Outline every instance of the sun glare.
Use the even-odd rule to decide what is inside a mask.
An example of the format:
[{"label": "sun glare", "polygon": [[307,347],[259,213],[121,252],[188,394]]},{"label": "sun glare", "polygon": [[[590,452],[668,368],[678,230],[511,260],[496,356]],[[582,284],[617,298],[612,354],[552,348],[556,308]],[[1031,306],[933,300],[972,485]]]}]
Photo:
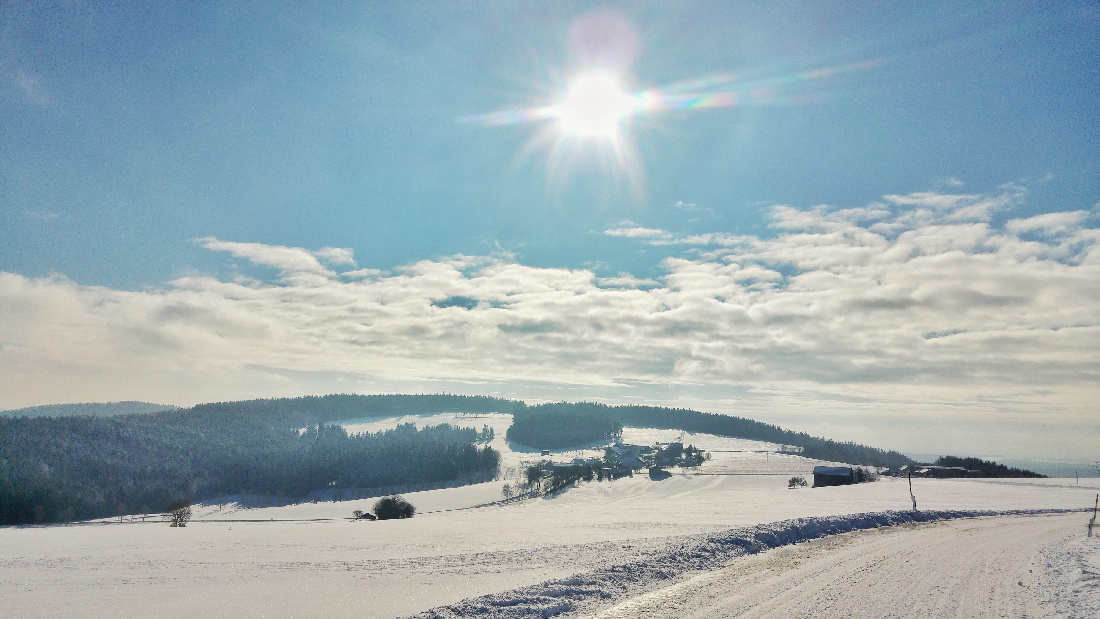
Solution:
[{"label": "sun glare", "polygon": [[635,110],[639,103],[635,98],[623,92],[614,79],[607,74],[589,74],[580,77],[571,84],[564,101],[556,107],[556,113],[562,125],[567,131],[575,135],[612,138],[618,133],[620,122]]}]

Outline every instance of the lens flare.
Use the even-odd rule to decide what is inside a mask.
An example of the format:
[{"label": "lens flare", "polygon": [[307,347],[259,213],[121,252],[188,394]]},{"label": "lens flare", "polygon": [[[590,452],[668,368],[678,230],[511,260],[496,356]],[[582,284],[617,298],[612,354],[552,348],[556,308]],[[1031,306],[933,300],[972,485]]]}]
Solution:
[{"label": "lens flare", "polygon": [[629,121],[633,116],[728,107],[787,105],[803,105],[820,101],[829,95],[830,91],[814,88],[822,81],[841,74],[872,69],[884,64],[884,59],[870,59],[849,64],[820,67],[802,71],[759,76],[748,80],[726,72],[677,82],[666,86],[629,93],[621,88],[622,76],[599,70],[581,74],[569,83],[558,103],[536,107],[509,109],[458,118],[459,122],[494,127],[549,121],[557,121],[538,132],[523,151],[527,154],[539,149],[546,151],[548,175],[556,178],[565,175],[571,159],[591,158],[593,149],[599,151],[600,169],[620,179],[626,178],[637,194],[642,184],[641,157],[636,148]]},{"label": "lens flare", "polygon": [[613,121],[619,123],[635,114],[677,110],[796,103],[818,100],[802,91],[814,82],[844,73],[872,69],[884,63],[883,59],[872,59],[854,63],[743,80],[732,74],[716,74],[630,94],[622,91],[613,76],[603,73],[588,74],[574,81],[561,103],[542,107],[511,109],[462,117],[457,122],[496,126],[522,124],[536,121],[568,117],[584,127],[590,122],[604,126]]},{"label": "lens flare", "polygon": [[612,137],[619,131],[620,122],[632,113],[637,106],[637,100],[623,92],[611,76],[597,73],[581,76],[571,85],[564,101],[554,109],[555,113],[566,130],[583,136]]}]

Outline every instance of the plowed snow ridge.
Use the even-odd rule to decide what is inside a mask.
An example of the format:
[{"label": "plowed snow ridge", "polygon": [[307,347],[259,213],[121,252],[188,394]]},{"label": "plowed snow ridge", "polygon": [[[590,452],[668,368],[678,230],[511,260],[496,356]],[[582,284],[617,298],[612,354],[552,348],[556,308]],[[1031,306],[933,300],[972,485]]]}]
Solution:
[{"label": "plowed snow ridge", "polygon": [[[844,516],[800,518],[679,540],[664,552],[642,560],[603,568],[584,574],[471,599],[414,615],[417,619],[449,619],[463,617],[517,618],[592,615],[601,619],[633,617],[813,617],[832,618],[873,617],[1038,616],[1037,600],[1042,600],[1064,617],[1096,617],[1099,582],[1094,569],[1091,576],[1083,544],[1075,550],[1045,546],[1048,570],[1041,570],[1048,592],[1060,591],[1062,595],[1041,597],[1035,567],[1025,567],[1038,556],[1039,538],[1050,532],[1026,520],[1007,518],[970,528],[984,534],[961,545],[953,536],[926,530],[860,544],[856,550],[834,554],[827,549],[829,567],[806,570],[771,568],[774,578],[766,579],[763,572],[728,565],[735,559],[779,547],[856,531],[909,524],[998,516],[1031,516],[1076,513],[1082,510],[1013,510],[1005,511],[937,511],[864,513]],[[1071,572],[1074,561],[1084,566],[1084,579]],[[731,596],[730,591],[750,585],[750,592]],[[1016,577],[1026,568],[1028,583]],[[1020,548],[1021,552],[1006,552],[1006,548]],[[894,595],[879,595],[885,589]],[[952,569],[938,569],[944,563]]]}]

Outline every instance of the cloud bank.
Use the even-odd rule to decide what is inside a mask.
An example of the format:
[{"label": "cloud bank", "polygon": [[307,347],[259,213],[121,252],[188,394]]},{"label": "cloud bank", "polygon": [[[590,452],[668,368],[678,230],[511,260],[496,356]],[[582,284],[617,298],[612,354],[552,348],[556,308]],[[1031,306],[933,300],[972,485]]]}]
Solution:
[{"label": "cloud bank", "polygon": [[[350,249],[314,250],[203,238],[198,243],[250,266],[276,270],[270,277],[181,277],[159,290],[129,291],[79,285],[61,276],[36,279],[0,272],[0,406],[13,407],[61,401],[140,399],[178,403],[323,391],[460,390],[552,398],[598,397],[688,405],[789,422],[822,433],[869,432],[891,443],[889,427],[917,441],[923,431],[931,441],[944,427],[975,428],[1020,452],[1047,453],[1062,440],[1066,451],[1087,453],[1082,431],[1098,436],[1094,405],[1100,398],[1100,233],[1085,210],[1005,219],[1024,198],[1023,189],[1011,185],[992,195],[926,193],[884,196],[883,201],[857,208],[774,206],[770,213],[771,237],[716,233],[690,236],[642,227],[608,229],[619,241],[665,247],[671,253],[655,277],[601,277],[589,270],[530,267],[508,257],[461,256],[412,263],[389,273],[358,267]],[[1034,427],[1050,427],[1041,445],[1035,443]]]}]

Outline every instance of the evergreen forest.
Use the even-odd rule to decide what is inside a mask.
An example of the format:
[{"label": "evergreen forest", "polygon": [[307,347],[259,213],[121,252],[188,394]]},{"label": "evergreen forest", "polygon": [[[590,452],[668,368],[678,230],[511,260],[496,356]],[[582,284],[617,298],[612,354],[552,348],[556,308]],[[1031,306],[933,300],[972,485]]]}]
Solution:
[{"label": "evergreen forest", "polygon": [[508,440],[539,449],[561,449],[576,447],[595,442],[604,442],[621,436],[623,425],[615,409],[602,404],[582,402],[578,403],[554,403],[537,405],[513,412],[513,421],[507,432]]},{"label": "evergreen forest", "polygon": [[992,478],[1043,478],[1047,476],[1029,470],[1010,467],[993,461],[989,461],[971,457],[941,456],[936,460],[935,465],[947,467],[963,467],[970,471],[977,471],[979,477]]},{"label": "evergreen forest", "polygon": [[166,412],[112,416],[22,417],[0,416],[0,525],[59,522],[134,513],[161,512],[172,499],[198,500],[226,494],[265,494],[295,499],[324,488],[368,488],[455,480],[461,477],[493,477],[499,465],[499,453],[486,445],[493,432],[444,425],[417,430],[411,423],[380,433],[351,435],[332,421],[441,411],[482,412],[509,405],[493,398],[434,396],[332,396],[210,404]]}]

